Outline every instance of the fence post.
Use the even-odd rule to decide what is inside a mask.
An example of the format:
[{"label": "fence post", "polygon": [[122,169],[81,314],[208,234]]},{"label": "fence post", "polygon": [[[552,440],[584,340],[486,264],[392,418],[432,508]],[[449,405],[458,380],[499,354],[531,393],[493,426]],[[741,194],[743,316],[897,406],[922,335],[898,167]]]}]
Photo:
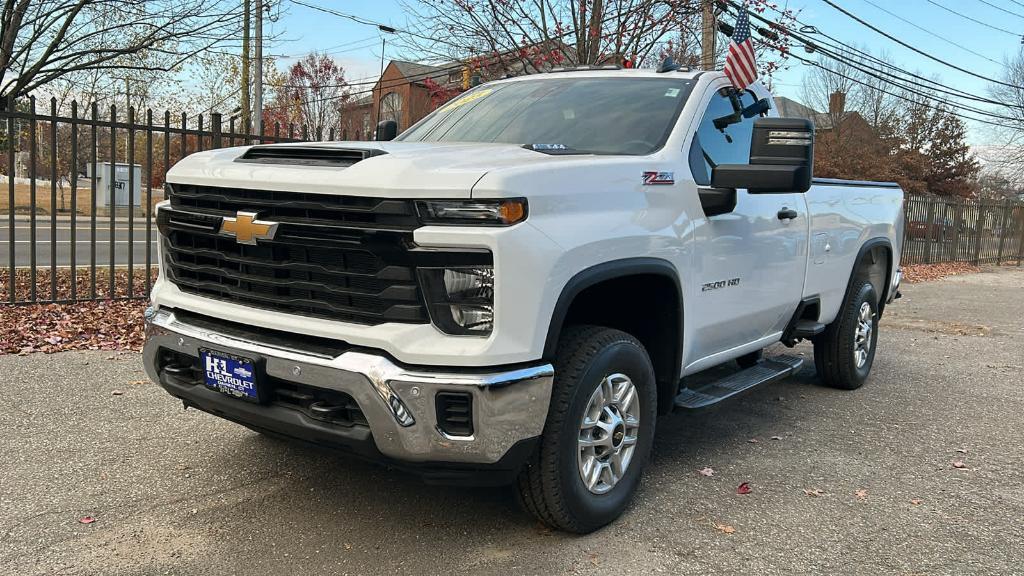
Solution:
[{"label": "fence post", "polygon": [[1020,235],[1018,245],[1017,262],[1017,266],[1021,267],[1024,260],[1024,204],[1020,204],[1017,209],[1018,215],[1016,219],[1018,228],[1020,229]]},{"label": "fence post", "polygon": [[9,92],[6,98],[6,110],[8,114],[6,120],[8,144],[7,152],[8,172],[8,209],[9,243],[8,296],[9,302],[13,304],[18,299],[16,290],[17,278],[15,233],[16,227],[15,207],[16,203],[16,187],[15,178],[17,174],[15,155],[15,146],[21,148],[20,129],[16,130],[14,114],[15,110],[15,100]]},{"label": "fence post", "polygon": [[963,224],[963,209],[964,205],[962,201],[957,201],[954,218],[953,231],[954,235],[952,248],[951,261],[956,262],[960,260],[960,241],[961,231]]},{"label": "fence post", "polygon": [[932,248],[934,221],[934,199],[929,199],[926,219],[925,252],[925,263],[932,263]]},{"label": "fence post", "polygon": [[1011,206],[1008,199],[1004,201],[1004,208],[1002,216],[1002,220],[1000,226],[1000,236],[997,260],[997,265],[1001,265],[1002,262],[1005,240],[1009,232],[1007,226],[1007,222]]},{"label": "fence post", "polygon": [[972,263],[976,266],[979,264],[982,240],[983,223],[985,210],[985,204],[979,200],[978,207],[978,214],[975,229],[975,241],[973,259]]},{"label": "fence post", "polygon": [[217,149],[222,147],[222,113],[213,112],[211,115],[212,148]]}]

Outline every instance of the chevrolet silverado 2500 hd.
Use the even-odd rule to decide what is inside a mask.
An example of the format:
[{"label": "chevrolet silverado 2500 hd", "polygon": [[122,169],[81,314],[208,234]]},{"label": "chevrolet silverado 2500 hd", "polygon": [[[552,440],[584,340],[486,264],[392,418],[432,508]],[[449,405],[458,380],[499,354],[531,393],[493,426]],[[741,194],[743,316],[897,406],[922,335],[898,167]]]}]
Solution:
[{"label": "chevrolet silverado 2500 hd", "polygon": [[[146,367],[151,378],[186,405],[261,431],[343,449],[443,482],[514,483],[525,508],[553,527],[580,532],[594,530],[619,516],[635,491],[651,449],[656,420],[672,411],[703,408],[794,372],[802,360],[788,356],[761,357],[763,347],[813,340],[816,369],[824,385],[853,390],[865,383],[875,357],[879,316],[898,293],[903,192],[894,184],[812,179],[813,126],[807,120],[776,118],[770,94],[760,84],[739,92],[718,72],[595,69],[558,72],[502,80],[473,88],[389,141],[262,145],[199,152],[179,162],[168,174],[167,200],[159,205],[160,273],[147,315]],[[734,360],[739,366],[721,380],[693,386],[691,375]]]}]

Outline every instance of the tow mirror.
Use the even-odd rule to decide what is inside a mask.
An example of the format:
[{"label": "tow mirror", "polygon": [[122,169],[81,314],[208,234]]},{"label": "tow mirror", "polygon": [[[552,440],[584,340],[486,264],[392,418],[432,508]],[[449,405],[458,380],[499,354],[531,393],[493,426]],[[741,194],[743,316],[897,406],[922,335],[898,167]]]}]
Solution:
[{"label": "tow mirror", "polygon": [[383,120],[377,124],[376,137],[376,141],[389,141],[394,139],[397,135],[397,123],[393,120]]},{"label": "tow mirror", "polygon": [[755,120],[752,134],[749,164],[720,164],[712,169],[711,186],[715,188],[745,188],[750,193],[782,193],[805,192],[811,187],[813,160],[814,125],[811,120],[792,118],[760,118]]}]

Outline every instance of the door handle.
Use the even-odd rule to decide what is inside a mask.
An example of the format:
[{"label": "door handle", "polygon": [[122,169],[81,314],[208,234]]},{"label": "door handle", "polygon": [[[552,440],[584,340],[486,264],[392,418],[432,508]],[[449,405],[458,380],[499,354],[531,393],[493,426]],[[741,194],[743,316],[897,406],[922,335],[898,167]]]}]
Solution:
[{"label": "door handle", "polygon": [[786,207],[784,207],[778,211],[777,216],[779,220],[792,220],[797,218],[798,214],[796,210]]}]

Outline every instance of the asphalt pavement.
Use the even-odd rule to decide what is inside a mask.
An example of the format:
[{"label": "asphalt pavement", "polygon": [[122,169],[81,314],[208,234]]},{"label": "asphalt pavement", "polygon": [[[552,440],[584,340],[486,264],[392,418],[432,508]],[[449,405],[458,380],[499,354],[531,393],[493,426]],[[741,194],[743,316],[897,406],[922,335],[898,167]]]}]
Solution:
[{"label": "asphalt pavement", "polygon": [[[260,435],[181,405],[145,379],[138,354],[94,352],[0,357],[0,571],[7,574],[634,574],[862,574],[867,575],[1024,574],[1024,346],[1024,271],[1014,268],[909,286],[883,321],[874,373],[864,388],[849,393],[817,386],[812,367],[712,412],[660,419],[653,458],[636,501],[621,520],[592,535],[575,536],[548,530],[517,509],[509,490],[431,487],[401,473]],[[736,494],[741,482],[749,482],[750,494]],[[710,478],[697,473],[705,466],[715,470]],[[811,359],[808,345],[795,350]]]},{"label": "asphalt pavement", "polygon": [[[3,266],[9,265],[9,250],[13,238],[15,255],[15,266],[20,267],[30,266],[32,261],[32,243],[35,238],[36,258],[37,267],[50,266],[51,240],[55,238],[56,246],[57,265],[61,267],[71,265],[72,238],[75,239],[75,261],[78,266],[88,266],[92,257],[92,246],[95,239],[96,262],[98,266],[109,265],[111,240],[110,221],[107,217],[97,217],[95,236],[92,229],[92,223],[89,217],[79,216],[73,232],[70,220],[64,218],[58,221],[56,227],[52,227],[48,216],[41,216],[37,218],[34,236],[32,232],[32,224],[22,215],[15,223],[13,236],[9,224],[4,216],[0,216],[0,258]],[[135,265],[145,262],[147,245],[155,261],[157,229],[154,221],[152,226],[150,239],[147,243],[145,218],[139,217],[130,224],[126,218],[115,219],[113,244],[115,263],[119,266],[127,266],[130,251]]]}]

